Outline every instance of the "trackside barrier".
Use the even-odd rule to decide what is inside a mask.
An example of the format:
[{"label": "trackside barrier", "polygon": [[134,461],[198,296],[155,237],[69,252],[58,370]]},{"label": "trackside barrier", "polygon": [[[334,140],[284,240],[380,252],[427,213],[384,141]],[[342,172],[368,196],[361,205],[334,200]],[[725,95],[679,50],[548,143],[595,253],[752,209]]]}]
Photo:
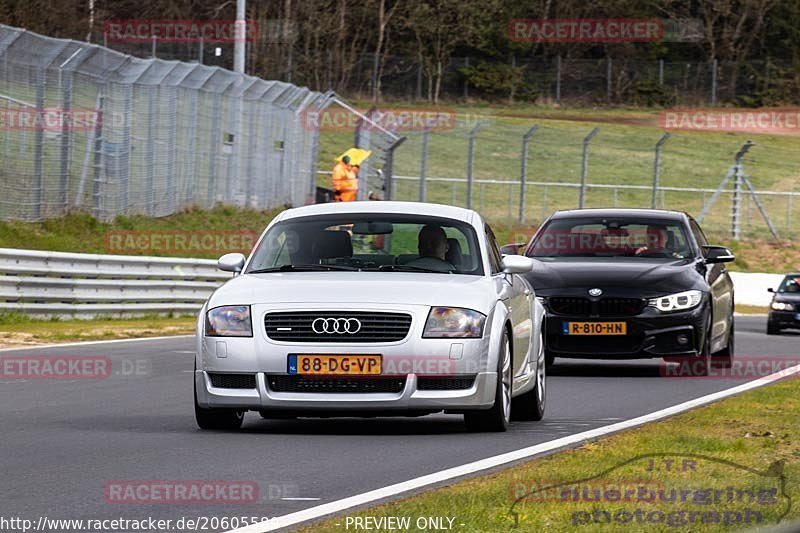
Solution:
[{"label": "trackside barrier", "polygon": [[31,315],[87,318],[100,315],[131,316],[154,313],[170,313],[187,314],[196,312],[213,291],[232,275],[217,270],[216,260],[67,253],[0,248],[0,312],[19,312]]}]

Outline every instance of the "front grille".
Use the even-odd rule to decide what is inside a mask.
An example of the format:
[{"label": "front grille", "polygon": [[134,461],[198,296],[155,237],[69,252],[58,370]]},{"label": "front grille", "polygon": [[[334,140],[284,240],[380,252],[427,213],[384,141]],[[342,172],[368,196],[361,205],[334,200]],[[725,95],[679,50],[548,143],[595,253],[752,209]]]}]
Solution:
[{"label": "front grille", "polygon": [[548,303],[552,312],[563,315],[582,316],[589,316],[591,313],[592,302],[586,298],[554,297],[548,298]]},{"label": "front grille", "polygon": [[405,388],[406,377],[336,377],[314,378],[306,376],[292,375],[266,375],[268,387],[275,392],[306,392],[329,393],[399,393]]},{"label": "front grille", "polygon": [[215,373],[209,373],[209,375],[212,385],[219,388],[240,389],[252,389],[256,387],[256,379],[254,374],[237,374]]},{"label": "front grille", "polygon": [[638,298],[603,298],[598,303],[598,312],[599,316],[609,317],[616,316],[634,316],[640,314],[647,304],[646,300]]},{"label": "front grille", "polygon": [[550,297],[548,303],[551,311],[556,314],[563,315],[588,317],[590,316],[605,317],[636,316],[647,306],[647,301],[639,298],[619,298],[613,297],[603,298],[594,302],[587,298],[573,297]]},{"label": "front grille", "polygon": [[[395,313],[331,311],[319,311],[317,312],[288,312],[270,313],[265,316],[265,328],[267,336],[273,340],[291,342],[304,342],[308,343],[319,342],[331,343],[340,342],[387,342],[403,340],[407,335],[411,325],[412,318],[409,314]],[[316,333],[312,328],[313,322],[319,318],[354,318],[360,322],[360,329],[354,333]]]},{"label": "front grille", "polygon": [[463,390],[471,388],[475,381],[475,376],[456,376],[452,377],[418,377],[417,384],[417,390]]}]

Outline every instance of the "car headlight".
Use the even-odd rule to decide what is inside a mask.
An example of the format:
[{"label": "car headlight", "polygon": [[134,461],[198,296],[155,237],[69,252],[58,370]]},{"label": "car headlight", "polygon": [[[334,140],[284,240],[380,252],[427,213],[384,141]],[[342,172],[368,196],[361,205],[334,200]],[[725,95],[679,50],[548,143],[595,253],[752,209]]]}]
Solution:
[{"label": "car headlight", "polygon": [[654,307],[660,311],[665,312],[688,310],[697,306],[702,301],[702,292],[698,290],[692,290],[668,295],[648,300],[648,305]]},{"label": "car headlight", "polygon": [[470,309],[447,307],[431,307],[423,332],[423,338],[481,338],[486,316],[479,312]]},{"label": "car headlight", "polygon": [[252,329],[250,307],[246,306],[223,306],[211,309],[206,314],[206,324],[205,331],[207,336],[252,337]]},{"label": "car headlight", "polygon": [[790,303],[780,302],[772,302],[770,307],[774,310],[783,311],[789,311],[793,310],[794,306],[794,305]]}]

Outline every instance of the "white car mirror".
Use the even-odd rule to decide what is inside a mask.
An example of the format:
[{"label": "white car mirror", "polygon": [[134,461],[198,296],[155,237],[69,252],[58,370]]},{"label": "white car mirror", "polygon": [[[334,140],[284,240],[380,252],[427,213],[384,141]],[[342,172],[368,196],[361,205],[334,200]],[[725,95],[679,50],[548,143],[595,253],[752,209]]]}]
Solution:
[{"label": "white car mirror", "polygon": [[223,271],[237,273],[242,271],[245,261],[245,256],[240,253],[230,253],[222,256],[218,259],[218,268]]},{"label": "white car mirror", "polygon": [[524,256],[516,255],[508,255],[503,257],[501,263],[501,269],[504,273],[511,274],[515,273],[520,274],[530,272],[532,271],[534,264],[532,259]]}]

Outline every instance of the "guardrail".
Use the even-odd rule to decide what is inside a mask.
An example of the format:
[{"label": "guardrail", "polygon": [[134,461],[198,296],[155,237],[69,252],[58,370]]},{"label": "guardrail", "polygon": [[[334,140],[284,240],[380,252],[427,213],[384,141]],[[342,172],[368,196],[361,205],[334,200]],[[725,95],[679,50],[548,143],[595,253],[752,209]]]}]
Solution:
[{"label": "guardrail", "polygon": [[99,315],[131,316],[154,313],[171,313],[186,314],[196,312],[212,292],[232,275],[218,270],[214,260],[138,256],[127,256],[69,253],[0,248],[0,312],[19,312],[31,315],[87,318]]}]

